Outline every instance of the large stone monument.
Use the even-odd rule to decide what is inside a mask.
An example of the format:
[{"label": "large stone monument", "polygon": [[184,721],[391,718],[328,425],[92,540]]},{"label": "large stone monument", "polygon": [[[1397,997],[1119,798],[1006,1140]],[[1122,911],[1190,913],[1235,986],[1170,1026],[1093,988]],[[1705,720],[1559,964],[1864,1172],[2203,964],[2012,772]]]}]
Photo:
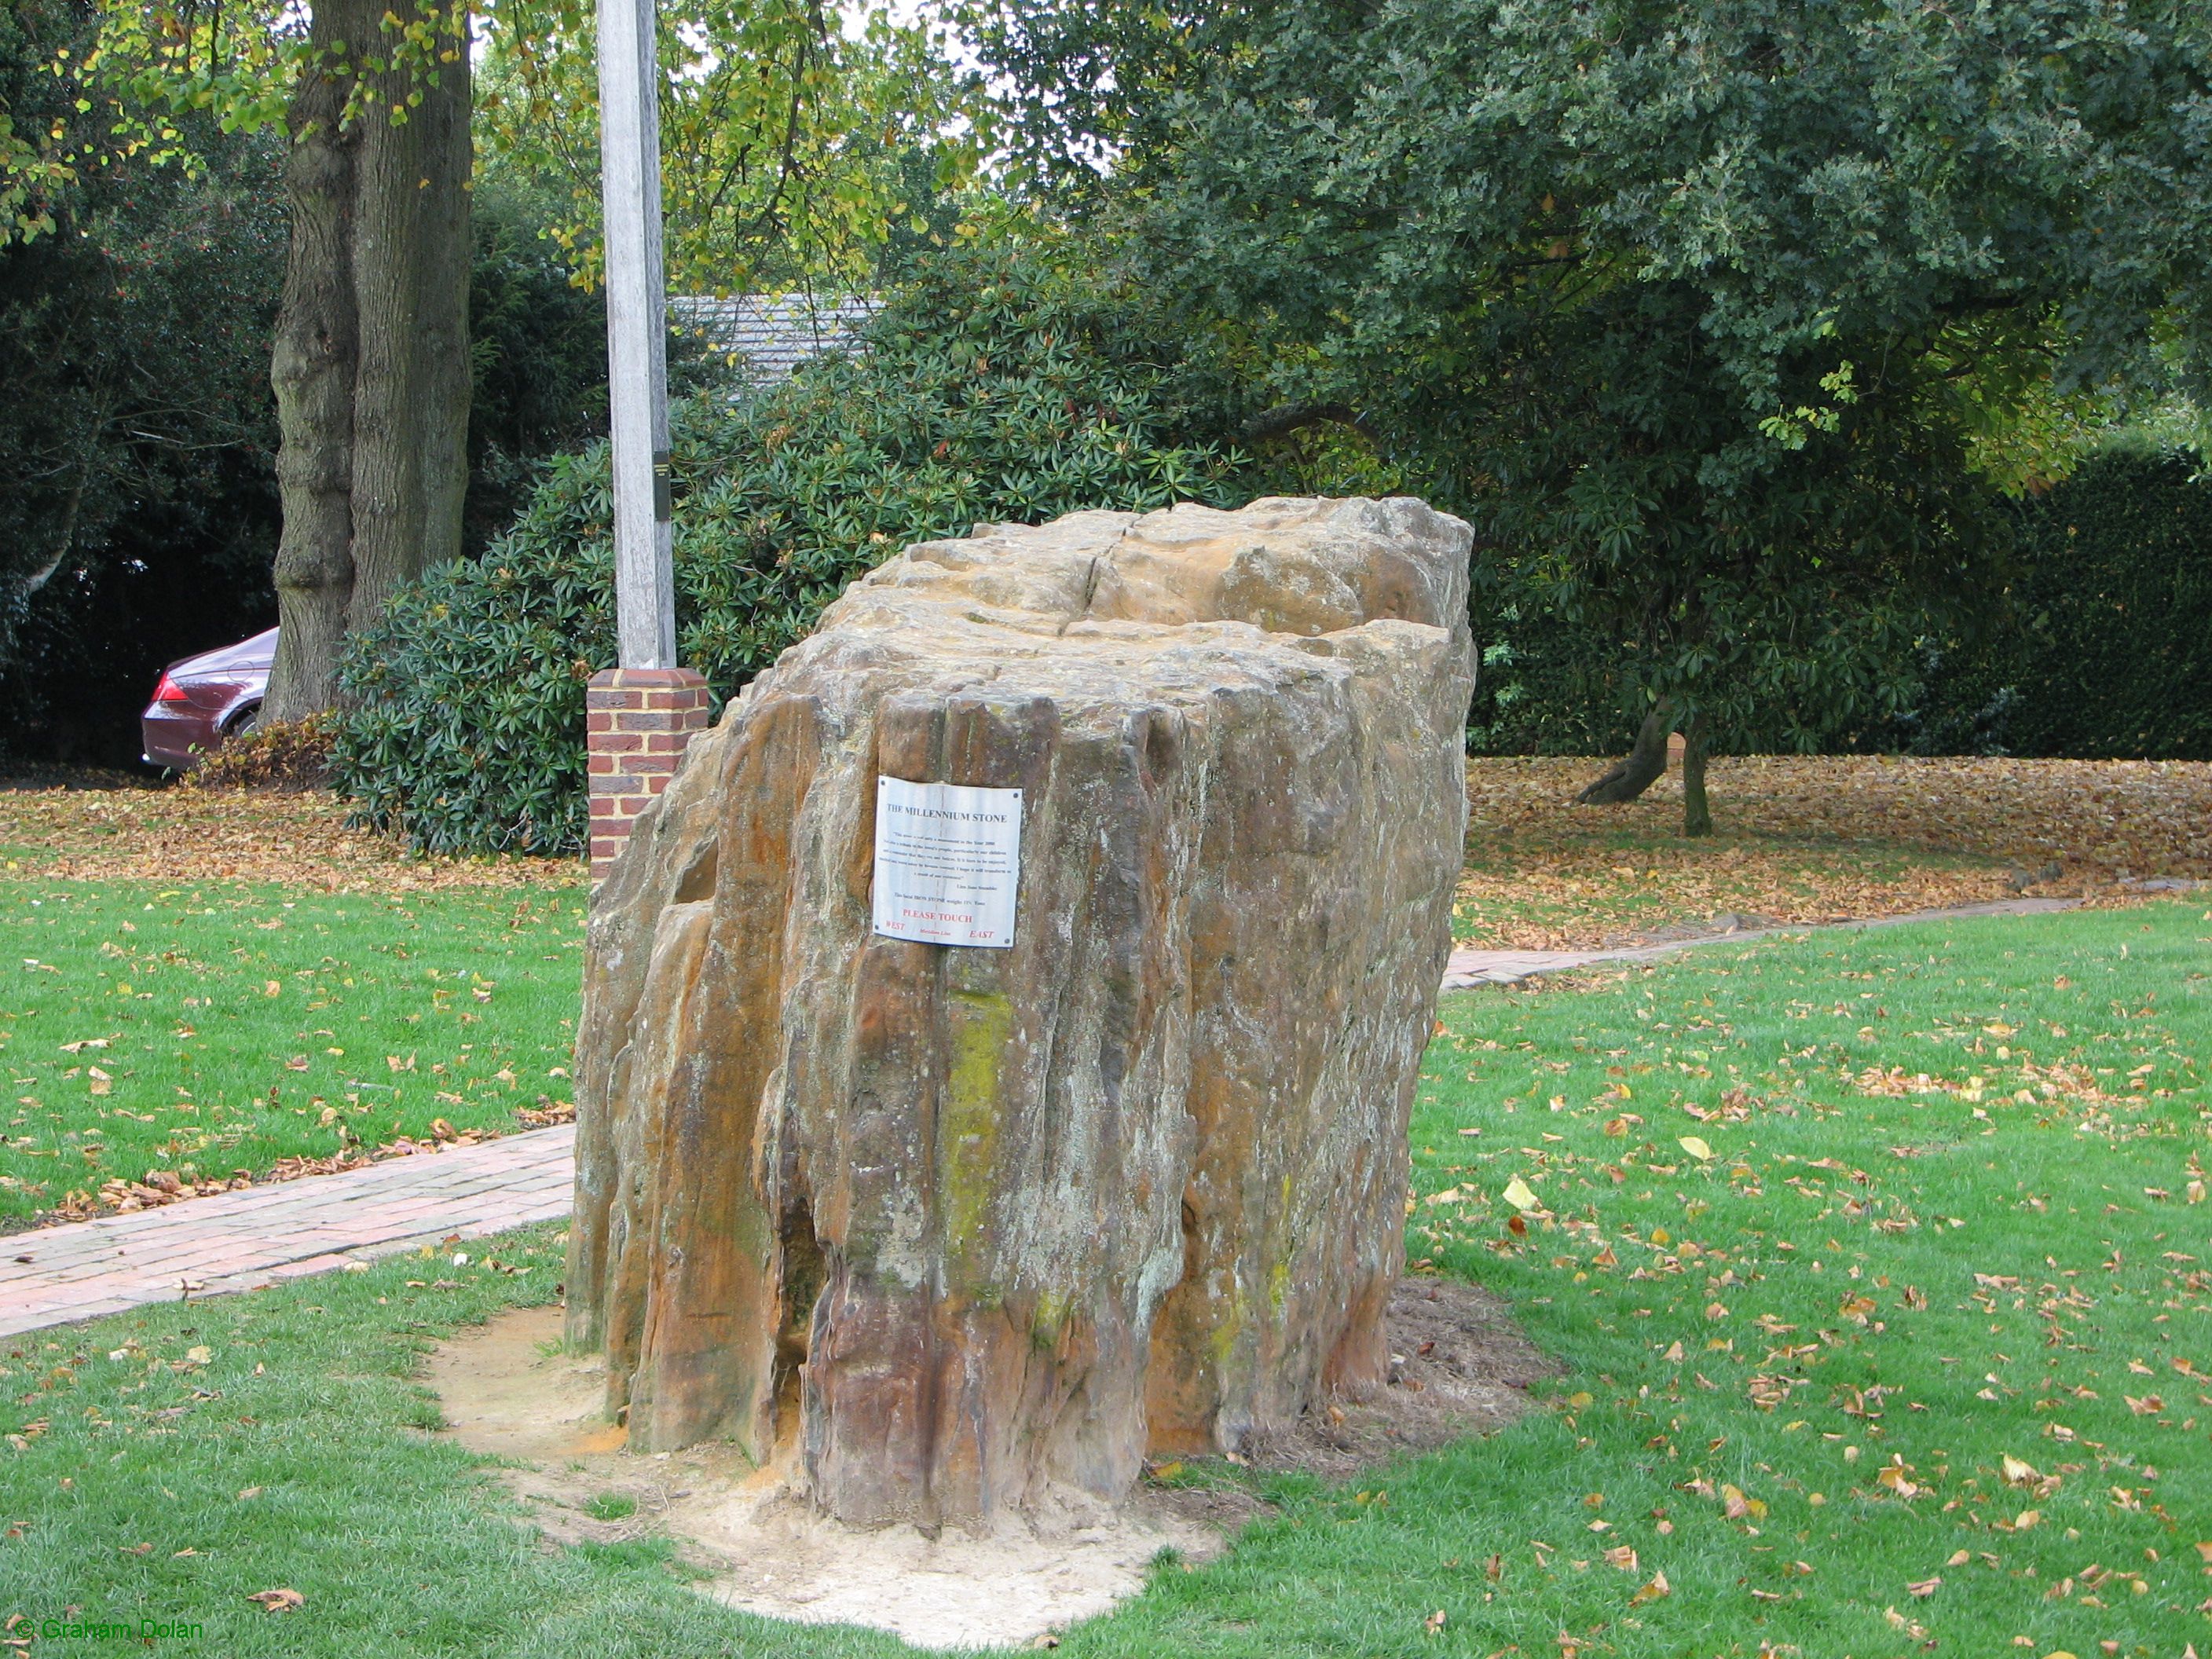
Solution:
[{"label": "large stone monument", "polygon": [[[1465,525],[1413,501],[1267,499],[1239,511],[1094,512],[912,548],[857,584],[702,737],[594,899],[579,1049],[578,1188],[568,1277],[569,1340],[606,1352],[611,1407],[645,1451],[728,1437],[843,1521],[981,1526],[1073,1492],[1118,1504],[1152,1451],[1232,1451],[1340,1393],[1361,1395],[1384,1382],[1383,1313],[1401,1268],[1408,1115],[1443,968],[1465,823],[1462,729],[1472,684]],[[884,779],[1021,792],[927,799],[1014,803],[1013,922],[1006,947],[918,943],[876,932],[879,800],[918,801]]]}]

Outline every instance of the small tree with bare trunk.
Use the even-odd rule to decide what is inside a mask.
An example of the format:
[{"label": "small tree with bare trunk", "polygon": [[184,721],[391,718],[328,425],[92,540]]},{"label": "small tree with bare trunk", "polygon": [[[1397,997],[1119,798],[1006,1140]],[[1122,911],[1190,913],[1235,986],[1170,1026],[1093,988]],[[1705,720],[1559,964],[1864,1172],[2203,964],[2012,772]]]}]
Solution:
[{"label": "small tree with bare trunk", "polygon": [[[1638,799],[1666,770],[1674,725],[1673,708],[1662,703],[1644,716],[1630,753],[1578,793],[1576,802],[1584,805],[1621,804]],[[1711,833],[1711,817],[1705,785],[1705,749],[1702,721],[1693,714],[1684,723],[1683,784],[1685,800],[1684,835],[1696,836]]]}]

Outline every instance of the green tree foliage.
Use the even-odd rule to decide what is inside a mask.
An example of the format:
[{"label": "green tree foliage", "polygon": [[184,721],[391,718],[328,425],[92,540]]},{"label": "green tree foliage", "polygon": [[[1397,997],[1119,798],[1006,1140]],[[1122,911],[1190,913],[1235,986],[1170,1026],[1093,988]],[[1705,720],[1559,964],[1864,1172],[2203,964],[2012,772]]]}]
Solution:
[{"label": "green tree foliage", "polygon": [[[138,158],[106,157],[41,192],[38,210],[52,233],[0,244],[0,740],[12,754],[127,763],[137,756],[135,716],[161,663],[266,626],[268,561],[276,530],[266,339],[276,302],[284,234],[275,150],[268,142],[202,130],[203,173],[194,180]],[[68,143],[80,113],[48,64],[90,39],[88,8],[63,0],[28,0],[0,14],[0,94],[21,117]]]},{"label": "green tree foliage", "polygon": [[[1241,495],[1242,458],[1206,439],[1221,421],[1215,390],[1180,373],[1177,320],[1140,300],[1030,256],[964,250],[936,256],[870,326],[860,351],[813,360],[785,385],[740,403],[704,395],[678,407],[675,426],[677,613],[684,658],[726,697],[799,639],[850,580],[912,542],[963,534],[977,521],[1034,521],[1083,507],[1152,508],[1184,499],[1225,503]],[[406,832],[422,848],[578,852],[584,843],[585,681],[615,659],[607,453],[601,445],[556,463],[514,526],[477,560],[444,567],[397,599],[383,625],[356,643],[344,675],[354,712],[338,750],[337,775],[371,823]]]},{"label": "green tree foliage", "polygon": [[[583,0],[76,0],[98,21],[93,48],[50,58],[86,123],[72,142],[31,147],[10,114],[0,151],[0,240],[38,233],[40,172],[123,159],[203,167],[196,133],[287,131],[290,263],[272,339],[283,520],[274,574],[283,628],[267,706],[285,720],[328,706],[337,696],[336,660],[348,635],[377,618],[392,586],[465,550],[467,473],[489,451],[467,452],[470,179],[477,142],[528,189],[553,192],[552,232],[586,288],[598,269],[595,17]],[[673,0],[659,6],[665,179],[673,269],[682,284],[726,292],[762,277],[846,283],[868,272],[895,217],[926,228],[933,198],[913,189],[907,162],[928,158],[933,192],[957,181],[971,147],[950,141],[963,79],[947,70],[929,29],[875,19],[848,28],[814,0]],[[493,75],[479,120],[473,70],[485,34]]]},{"label": "green tree foliage", "polygon": [[[951,66],[943,28],[925,15],[902,22],[873,10],[846,17],[811,0],[659,0],[664,201],[670,273],[678,288],[723,294],[768,284],[864,281],[882,248],[931,231],[939,200],[973,179],[984,108],[975,74]],[[538,198],[536,215],[588,287],[599,270],[596,9],[590,0],[425,0],[386,12],[376,31],[332,55],[310,39],[309,9],[279,0],[73,0],[72,9],[98,19],[92,38],[46,62],[90,118],[58,134],[0,102],[0,240],[49,229],[43,202],[80,167],[113,155],[197,168],[202,161],[187,117],[198,113],[226,133],[280,127],[302,75],[337,74],[349,86],[343,120],[405,120],[454,59],[456,33],[481,40],[483,54],[475,98],[476,134],[484,162],[512,190]]]},{"label": "green tree foliage", "polygon": [[[975,149],[969,132],[974,77],[950,67],[936,29],[926,21],[895,22],[879,9],[854,13],[851,29],[815,0],[677,0],[657,6],[664,83],[661,112],[665,251],[672,289],[725,295],[775,286],[865,286],[885,244],[927,228],[933,200],[972,176]],[[552,230],[586,283],[596,283],[601,263],[596,40],[592,9],[572,0],[500,0],[479,112],[479,131],[501,163],[559,202]]]},{"label": "green tree foliage", "polygon": [[[472,380],[468,441],[469,477],[464,530],[464,550],[472,556],[512,524],[552,455],[576,449],[606,432],[608,415],[606,313],[604,293],[580,287],[552,230],[557,219],[541,193],[522,187],[511,172],[497,168],[478,181],[472,210],[473,254],[470,295]],[[672,328],[667,344],[669,377],[675,396],[725,386],[732,376],[728,362],[698,334]]]},{"label": "green tree foliage", "polygon": [[38,83],[46,72],[51,48],[40,50],[41,36],[55,31],[54,9],[27,3],[0,13],[0,246],[12,240],[31,240],[57,229],[53,202],[76,181],[76,170],[67,158],[70,122],[56,105],[52,88]]},{"label": "green tree foliage", "polygon": [[[1625,714],[1662,699],[1723,737],[1759,726],[1807,747],[1909,706],[1923,639],[1963,626],[2001,577],[2005,530],[1990,488],[2056,465],[2086,398],[2204,380],[2212,319],[2212,47],[2201,9],[2172,0],[2036,0],[1969,9],[1778,0],[1394,0],[1115,9],[1003,0],[983,32],[988,52],[1019,88],[1026,158],[1132,222],[1169,288],[1232,325],[1239,354],[1285,404],[1351,405],[1409,483],[1473,518],[1485,540],[1481,604],[1554,617],[1619,643]],[[1103,184],[1079,161],[1085,145],[1117,148],[1120,164]]]}]

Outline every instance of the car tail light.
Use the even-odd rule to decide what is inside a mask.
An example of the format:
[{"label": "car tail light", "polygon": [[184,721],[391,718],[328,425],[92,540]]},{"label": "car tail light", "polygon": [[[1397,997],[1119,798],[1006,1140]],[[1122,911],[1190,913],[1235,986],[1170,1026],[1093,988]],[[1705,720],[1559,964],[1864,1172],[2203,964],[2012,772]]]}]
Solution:
[{"label": "car tail light", "polygon": [[189,701],[186,692],[165,672],[161,676],[153,696],[155,703],[182,703]]}]

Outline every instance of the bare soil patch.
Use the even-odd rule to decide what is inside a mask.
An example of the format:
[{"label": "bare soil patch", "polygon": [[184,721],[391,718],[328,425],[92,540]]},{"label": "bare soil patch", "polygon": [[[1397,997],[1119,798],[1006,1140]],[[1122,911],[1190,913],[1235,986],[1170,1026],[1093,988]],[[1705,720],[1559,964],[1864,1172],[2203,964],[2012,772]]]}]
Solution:
[{"label": "bare soil patch", "polygon": [[110,780],[91,787],[0,787],[0,874],[9,878],[148,881],[186,884],[218,879],[265,883],[326,891],[417,891],[451,887],[580,885],[587,878],[580,860],[515,857],[418,858],[399,840],[345,827],[348,805],[326,790],[284,791],[114,787]]},{"label": "bare soil patch", "polygon": [[[532,1511],[551,1546],[657,1536],[673,1540],[700,1592],[752,1613],[799,1623],[843,1623],[879,1628],[926,1647],[1026,1647],[1139,1592],[1164,1552],[1194,1565],[1221,1553],[1244,1524],[1271,1510],[1226,1464],[1160,1466],[1122,1511],[1073,1500],[1033,1525],[978,1537],[949,1529],[933,1538],[909,1526],[860,1530],[818,1516],[793,1497],[782,1466],[755,1467],[726,1444],[647,1455],[626,1450],[623,1431],[603,1420],[603,1361],[562,1352],[558,1306],[512,1311],[441,1346],[429,1364],[450,1434],[470,1449],[507,1461],[501,1478]],[[1516,1328],[1502,1300],[1472,1286],[1421,1276],[1403,1285],[1391,1308],[1392,1381],[1374,1401],[1346,1402],[1244,1460],[1250,1466],[1344,1479],[1398,1457],[1503,1427],[1528,1409],[1526,1388],[1557,1369]]]},{"label": "bare soil patch", "polygon": [[1419,1274],[1401,1282],[1389,1309],[1390,1381],[1372,1400],[1342,1401],[1303,1419],[1290,1434],[1249,1449],[1251,1463],[1267,1469],[1306,1471],[1332,1480],[1351,1480],[1393,1459],[1505,1427],[1530,1409],[1528,1389],[1562,1369],[1526,1336],[1503,1298],[1467,1282]]},{"label": "bare soil patch", "polygon": [[1641,800],[1621,806],[1577,807],[1571,796],[1607,763],[1589,758],[1482,758],[1469,762],[1469,856],[1459,894],[1458,933],[1462,940],[1497,949],[1583,949],[1644,943],[1724,930],[1877,918],[2031,895],[2127,902],[2152,884],[2212,878],[2212,763],[1871,757],[1752,757],[1715,759],[1708,778],[1718,834],[1692,842],[1680,836],[1680,776],[1671,772]]}]

